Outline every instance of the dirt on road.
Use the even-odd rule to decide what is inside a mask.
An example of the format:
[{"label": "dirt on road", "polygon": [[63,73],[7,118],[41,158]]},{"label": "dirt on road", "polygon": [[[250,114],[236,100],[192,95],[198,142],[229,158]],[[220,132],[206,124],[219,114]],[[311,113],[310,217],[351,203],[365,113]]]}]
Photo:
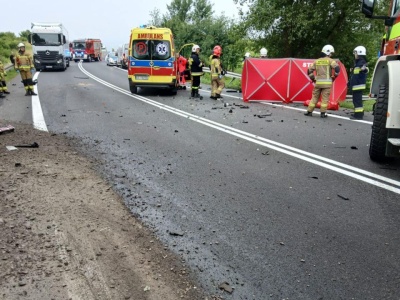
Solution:
[{"label": "dirt on road", "polygon": [[[74,141],[65,137],[33,129],[31,125],[1,121],[0,127],[10,124],[15,127],[14,132],[0,133],[0,299],[5,300],[23,299],[114,299],[161,299],[165,300],[190,299],[217,299],[212,296],[206,296],[194,283],[190,271],[181,259],[169,251],[156,237],[152,232],[141,225],[125,206],[121,197],[115,193],[111,186],[94,171],[94,163],[79,154],[76,150]],[[6,146],[18,146],[30,145],[36,141],[38,148],[19,147],[15,150],[8,150]]]}]

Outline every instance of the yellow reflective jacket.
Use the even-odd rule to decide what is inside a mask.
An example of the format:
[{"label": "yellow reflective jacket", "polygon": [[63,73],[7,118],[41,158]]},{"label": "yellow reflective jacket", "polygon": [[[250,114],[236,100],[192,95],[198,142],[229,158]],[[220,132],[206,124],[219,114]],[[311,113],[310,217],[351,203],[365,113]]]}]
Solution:
[{"label": "yellow reflective jacket", "polygon": [[310,77],[314,77],[316,84],[317,87],[323,88],[327,88],[332,86],[332,70],[334,70],[338,65],[335,60],[329,57],[323,57],[314,61],[314,63],[309,67],[309,71]]},{"label": "yellow reflective jacket", "polygon": [[31,55],[25,53],[21,53],[19,51],[15,57],[15,69],[18,70],[29,70],[33,68],[34,68],[33,59]]}]

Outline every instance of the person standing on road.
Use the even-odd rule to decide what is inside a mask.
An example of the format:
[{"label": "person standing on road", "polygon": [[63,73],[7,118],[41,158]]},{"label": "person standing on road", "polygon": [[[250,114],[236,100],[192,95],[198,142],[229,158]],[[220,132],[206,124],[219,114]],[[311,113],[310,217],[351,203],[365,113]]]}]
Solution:
[{"label": "person standing on road", "polygon": [[10,94],[10,93],[7,88],[5,77],[6,75],[3,63],[2,63],[0,59],[0,94]]},{"label": "person standing on road", "polygon": [[355,57],[354,68],[352,69],[352,73],[350,81],[350,86],[352,90],[352,97],[354,108],[354,114],[352,114],[351,118],[354,119],[362,120],[364,116],[364,111],[362,98],[363,92],[366,88],[366,80],[369,70],[367,66],[366,52],[366,48],[363,46],[358,46],[354,49],[353,53]]},{"label": "person standing on road", "polygon": [[34,68],[33,59],[31,55],[25,53],[25,46],[23,43],[19,43],[18,46],[18,52],[15,57],[15,68],[20,75],[26,91],[25,96],[36,95],[37,95],[33,90],[33,86],[32,73],[33,75],[35,69]]},{"label": "person standing on road", "polygon": [[225,85],[223,79],[224,74],[225,76],[225,71],[224,71],[221,63],[220,58],[222,54],[222,50],[221,46],[217,45],[216,45],[213,50],[213,55],[212,57],[210,69],[212,82],[212,88],[211,99],[216,100],[223,97],[221,97],[221,93]]},{"label": "person standing on road", "polygon": [[307,111],[305,114],[307,116],[312,116],[312,113],[315,107],[318,102],[320,97],[322,97],[321,102],[320,113],[321,111],[320,118],[326,118],[327,116],[326,112],[328,105],[329,99],[333,82],[338,75],[339,75],[340,69],[339,65],[331,57],[334,52],[334,49],[332,45],[325,45],[322,49],[320,57],[312,63],[308,70],[308,74],[311,79],[315,84],[312,94],[312,98],[308,106]]},{"label": "person standing on road", "polygon": [[204,98],[199,94],[200,78],[203,74],[203,64],[200,60],[199,55],[201,49],[198,45],[194,45],[192,48],[191,58],[190,56],[189,60],[189,64],[191,72],[192,81],[191,90],[191,97],[194,98],[198,98],[201,100]]}]

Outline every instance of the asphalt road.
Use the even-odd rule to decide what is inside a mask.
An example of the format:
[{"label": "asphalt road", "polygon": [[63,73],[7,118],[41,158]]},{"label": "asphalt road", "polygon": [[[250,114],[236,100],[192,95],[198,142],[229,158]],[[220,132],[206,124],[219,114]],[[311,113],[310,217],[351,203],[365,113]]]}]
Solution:
[{"label": "asphalt road", "polygon": [[[129,93],[126,71],[97,62],[79,64],[72,62],[66,72],[41,72],[38,77],[38,92],[45,125],[49,131],[77,138],[81,141],[82,151],[99,162],[98,170],[115,185],[133,214],[155,231],[167,247],[180,254],[196,273],[201,284],[212,293],[221,293],[217,286],[225,281],[235,288],[232,294],[224,293],[225,299],[400,299],[400,161],[395,160],[383,165],[372,162],[368,155],[372,116],[368,114],[365,122],[349,120],[349,111],[335,111],[325,120],[316,114],[311,118],[304,116],[305,107],[301,105],[279,105],[267,103],[243,103],[238,93],[225,92],[224,102],[209,99],[209,87],[203,86],[201,93],[204,97],[203,101],[189,99],[189,91],[178,91],[177,97],[161,91],[139,90],[139,96]],[[0,118],[40,123],[32,114],[32,108],[37,106],[21,90],[14,100],[0,100]]]}]

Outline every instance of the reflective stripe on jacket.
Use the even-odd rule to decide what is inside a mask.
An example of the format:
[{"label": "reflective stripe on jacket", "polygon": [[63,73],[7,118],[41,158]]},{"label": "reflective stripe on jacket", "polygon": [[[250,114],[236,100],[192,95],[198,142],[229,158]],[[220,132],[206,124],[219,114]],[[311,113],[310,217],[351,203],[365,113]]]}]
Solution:
[{"label": "reflective stripe on jacket", "polygon": [[20,70],[29,70],[32,68],[34,68],[32,56],[31,56],[27,54],[20,54],[18,53],[15,58],[15,69]]},{"label": "reflective stripe on jacket", "polygon": [[354,66],[352,75],[350,81],[350,85],[353,91],[354,90],[365,90],[366,88],[366,83],[367,75],[369,71],[368,67],[366,67],[367,62],[362,58],[360,58],[355,60],[355,66]]},{"label": "reflective stripe on jacket", "polygon": [[220,60],[218,57],[212,59],[210,68],[211,72],[211,74],[212,78],[216,78],[220,75],[222,70]]},{"label": "reflective stripe on jacket", "polygon": [[309,73],[315,73],[314,77],[315,77],[316,86],[320,87],[324,87],[329,88],[332,84],[332,70],[336,68],[338,66],[336,62],[336,61],[329,57],[323,57],[318,59],[311,65],[309,69]]}]

